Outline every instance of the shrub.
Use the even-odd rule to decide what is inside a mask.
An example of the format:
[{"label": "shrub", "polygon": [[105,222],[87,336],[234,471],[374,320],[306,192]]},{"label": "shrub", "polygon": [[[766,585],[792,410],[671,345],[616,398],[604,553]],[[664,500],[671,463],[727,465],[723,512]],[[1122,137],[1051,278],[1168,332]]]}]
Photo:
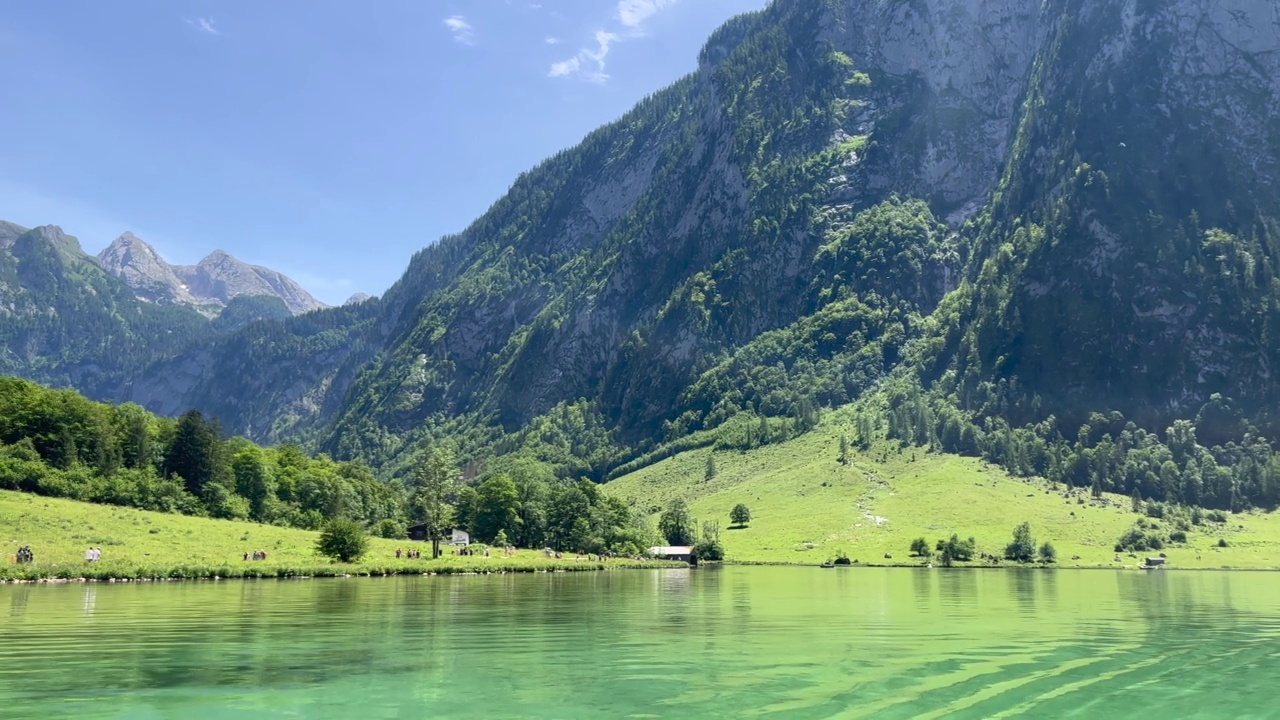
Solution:
[{"label": "shrub", "polygon": [[1023,522],[1014,529],[1013,542],[1006,547],[1005,558],[1019,562],[1031,562],[1035,559],[1036,549],[1029,522]]},{"label": "shrub", "polygon": [[1158,518],[1164,518],[1166,514],[1166,507],[1164,503],[1154,501],[1146,503],[1145,511],[1149,517]]},{"label": "shrub", "polygon": [[403,539],[407,537],[407,530],[404,524],[391,518],[385,518],[378,523],[375,529],[376,534],[381,538],[390,539]]},{"label": "shrub", "polygon": [[363,527],[354,521],[342,518],[336,518],[326,523],[317,542],[317,549],[320,554],[344,562],[351,562],[360,558],[366,551],[368,543]]},{"label": "shrub", "polygon": [[1207,516],[1208,520],[1219,523],[1223,523],[1227,522],[1227,517],[1223,512],[1215,510],[1208,513]]},{"label": "shrub", "polygon": [[912,541],[910,548],[911,555],[921,557],[927,558],[931,556],[932,552],[925,538],[921,537]]},{"label": "shrub", "polygon": [[703,540],[693,547],[699,562],[708,561],[723,561],[725,557],[724,548],[718,540]]},{"label": "shrub", "polygon": [[1176,543],[1183,543],[1187,542],[1187,535],[1185,531],[1178,530],[1180,531],[1175,531],[1170,534],[1170,541]]},{"label": "shrub", "polygon": [[1039,550],[1039,558],[1042,563],[1056,563],[1056,550],[1050,542],[1046,541],[1041,546]]},{"label": "shrub", "polygon": [[1225,538],[1220,538],[1217,544],[1218,547],[1223,548],[1227,548],[1229,545]]},{"label": "shrub", "polygon": [[1198,526],[1203,524],[1204,520],[1204,512],[1198,507],[1193,507],[1191,511],[1191,523]]}]

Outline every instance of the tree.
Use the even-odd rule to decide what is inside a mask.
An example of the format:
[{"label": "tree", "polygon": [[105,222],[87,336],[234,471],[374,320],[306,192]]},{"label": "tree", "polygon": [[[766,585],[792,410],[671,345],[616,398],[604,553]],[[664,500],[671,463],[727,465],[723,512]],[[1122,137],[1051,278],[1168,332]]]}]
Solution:
[{"label": "tree", "polygon": [[474,515],[472,523],[474,531],[481,540],[486,541],[494,539],[499,531],[518,527],[520,503],[519,491],[512,479],[503,473],[489,477],[479,486],[476,497]]},{"label": "tree", "polygon": [[133,412],[127,421],[125,429],[125,436],[122,445],[123,460],[126,467],[133,469],[141,469],[152,464],[152,454],[149,424],[146,415],[139,410]]},{"label": "tree", "polygon": [[69,469],[78,462],[78,451],[74,436],[69,427],[64,424],[59,431],[58,437],[52,448],[52,454],[49,459],[51,464],[60,469]]},{"label": "tree", "polygon": [[271,507],[276,499],[276,483],[274,473],[264,453],[260,448],[252,447],[235,455],[232,462],[232,471],[235,478],[236,493],[248,500],[252,518],[258,521],[265,522],[270,521]]},{"label": "tree", "polygon": [[744,527],[751,521],[752,517],[751,512],[747,506],[743,503],[738,503],[732,509],[730,513],[731,522],[735,525],[740,527]]},{"label": "tree", "polygon": [[1143,511],[1143,503],[1141,495],[1138,489],[1135,487],[1131,498],[1132,508],[1133,512],[1141,514]]},{"label": "tree", "polygon": [[454,508],[452,503],[456,501],[460,486],[461,478],[454,455],[448,448],[438,446],[430,448],[421,458],[413,478],[413,507],[417,520],[426,526],[427,536],[432,541],[432,558],[439,557],[441,541],[445,532],[454,521]]},{"label": "tree", "polygon": [[492,544],[495,546],[504,548],[509,546],[510,542],[505,529],[499,529],[494,538]]},{"label": "tree", "polygon": [[678,498],[673,500],[659,518],[659,530],[670,545],[675,546],[686,546],[693,545],[696,539],[696,528],[692,517],[684,500]]},{"label": "tree", "polygon": [[403,539],[407,537],[407,532],[404,523],[393,518],[384,518],[376,525],[376,532],[378,536],[387,539]]},{"label": "tree", "polygon": [[924,558],[928,558],[932,556],[932,552],[925,538],[921,537],[912,541],[910,548],[911,555]]},{"label": "tree", "polygon": [[1006,547],[1005,554],[1006,559],[1024,563],[1034,561],[1036,553],[1036,547],[1029,522],[1023,522],[1014,529],[1013,542]]},{"label": "tree", "polygon": [[343,518],[335,518],[326,523],[317,542],[317,551],[321,554],[344,563],[351,562],[360,558],[366,552],[368,541],[363,527],[357,522]]},{"label": "tree", "polygon": [[93,464],[98,474],[103,477],[113,476],[123,463],[123,456],[120,444],[116,439],[113,430],[109,424],[102,422],[94,429]]},{"label": "tree", "polygon": [[1047,564],[1056,562],[1056,550],[1050,542],[1046,541],[1041,546],[1039,550],[1039,557],[1041,562]]},{"label": "tree", "polygon": [[714,521],[703,521],[702,526],[702,532],[701,537],[694,547],[694,553],[699,561],[722,561],[725,556],[724,550],[719,538],[719,523]]},{"label": "tree", "polygon": [[714,452],[708,454],[704,475],[704,482],[710,482],[714,480],[717,474]]},{"label": "tree", "polygon": [[166,453],[164,472],[165,476],[177,475],[183,480],[188,491],[200,497],[205,486],[214,481],[218,474],[219,441],[214,425],[206,422],[199,410],[191,410],[182,415],[178,422],[173,439]]},{"label": "tree", "polygon": [[842,434],[840,438],[839,455],[839,463],[842,465],[848,465],[850,461],[850,442],[847,434]]},{"label": "tree", "polygon": [[936,546],[940,559],[944,566],[950,567],[954,561],[966,562],[971,560],[976,550],[976,540],[972,536],[966,541],[961,541],[956,533],[947,540],[939,540]]}]

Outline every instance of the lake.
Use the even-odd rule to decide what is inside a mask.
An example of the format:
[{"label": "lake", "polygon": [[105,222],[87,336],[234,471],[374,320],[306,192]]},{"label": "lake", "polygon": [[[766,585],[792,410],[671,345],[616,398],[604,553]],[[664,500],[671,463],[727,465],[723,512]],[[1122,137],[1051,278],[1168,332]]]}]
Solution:
[{"label": "lake", "polygon": [[1234,718],[1276,716],[1280,681],[1280,573],[854,569],[729,567],[679,570],[453,577],[0,587],[0,715],[6,718],[634,718],[765,717],[801,718],[1176,717]]}]

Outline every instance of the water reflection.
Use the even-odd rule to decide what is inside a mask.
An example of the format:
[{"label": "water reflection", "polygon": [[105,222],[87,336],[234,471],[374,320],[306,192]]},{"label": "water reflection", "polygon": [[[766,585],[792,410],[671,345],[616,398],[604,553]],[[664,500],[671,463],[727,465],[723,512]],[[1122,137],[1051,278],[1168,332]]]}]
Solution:
[{"label": "water reflection", "polygon": [[[719,570],[162,585],[143,587],[0,587],[11,614],[0,628],[0,711],[6,718],[243,717],[660,717],[685,718],[760,715],[802,719],[819,717],[1158,716],[1265,716],[1280,629],[1280,575],[1249,574],[910,569],[725,568]],[[1223,693],[1226,684],[1259,691]]]}]

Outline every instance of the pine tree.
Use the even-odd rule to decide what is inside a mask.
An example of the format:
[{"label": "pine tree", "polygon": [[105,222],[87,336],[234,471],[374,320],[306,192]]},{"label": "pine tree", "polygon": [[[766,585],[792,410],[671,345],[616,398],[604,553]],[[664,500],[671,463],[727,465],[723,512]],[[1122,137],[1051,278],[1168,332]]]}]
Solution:
[{"label": "pine tree", "polygon": [[714,452],[708,454],[704,475],[704,482],[712,482],[716,477],[717,471],[714,454]]},{"label": "pine tree", "polygon": [[842,465],[848,465],[850,462],[850,444],[847,434],[842,434],[840,440],[839,463]]}]

